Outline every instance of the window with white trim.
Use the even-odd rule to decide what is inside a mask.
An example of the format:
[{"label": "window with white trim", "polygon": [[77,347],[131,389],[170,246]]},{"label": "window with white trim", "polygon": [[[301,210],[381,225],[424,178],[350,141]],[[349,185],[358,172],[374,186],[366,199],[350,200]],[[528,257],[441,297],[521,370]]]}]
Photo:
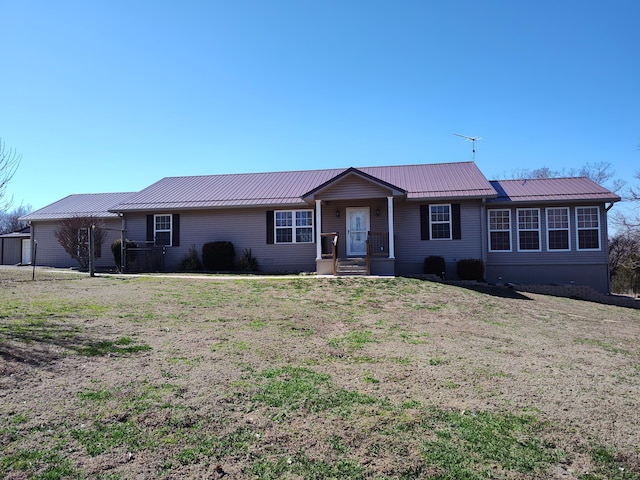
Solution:
[{"label": "window with white trim", "polygon": [[537,208],[524,208],[522,209],[517,209],[518,248],[519,251],[541,251],[540,240],[540,210]]},{"label": "window with white trim", "polygon": [[448,240],[452,239],[451,216],[451,205],[445,204],[447,205],[430,205],[430,226],[431,238],[432,240],[443,239]]},{"label": "window with white trim", "polygon": [[313,210],[292,210],[288,211],[275,211],[275,219],[274,223],[275,235],[275,243],[313,243],[314,238],[313,219]]},{"label": "window with white trim", "polygon": [[489,220],[489,251],[511,251],[511,220],[510,222],[511,212],[509,209],[494,209],[488,210]]},{"label": "window with white trim", "polygon": [[155,214],[154,217],[154,233],[155,245],[163,245],[168,246],[172,245],[172,214]]},{"label": "window with white trim", "polygon": [[546,208],[547,234],[547,249],[550,251],[570,251],[569,211],[568,207],[561,207],[557,208]]},{"label": "window with white trim", "polygon": [[594,206],[595,207],[576,207],[577,250],[600,250],[600,235],[599,208]]}]

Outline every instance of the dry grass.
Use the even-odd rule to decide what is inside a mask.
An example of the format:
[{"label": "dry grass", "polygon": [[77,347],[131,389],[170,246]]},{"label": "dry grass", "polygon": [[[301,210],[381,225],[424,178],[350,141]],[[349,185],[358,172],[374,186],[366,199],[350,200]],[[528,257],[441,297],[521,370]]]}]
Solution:
[{"label": "dry grass", "polygon": [[381,279],[292,277],[284,279],[254,278],[89,277],[71,273],[38,271],[35,282],[27,270],[1,269],[0,278],[0,478],[355,478],[623,478],[640,478],[640,429],[636,423],[640,402],[640,311],[500,289],[488,293],[413,279]]}]

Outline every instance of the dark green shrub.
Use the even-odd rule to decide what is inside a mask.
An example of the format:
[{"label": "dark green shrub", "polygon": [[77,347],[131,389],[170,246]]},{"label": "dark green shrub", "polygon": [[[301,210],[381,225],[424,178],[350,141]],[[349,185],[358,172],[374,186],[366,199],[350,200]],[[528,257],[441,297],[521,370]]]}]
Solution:
[{"label": "dark green shrub", "polygon": [[[121,239],[117,239],[111,244],[111,249],[114,259],[118,271],[122,271],[122,243]],[[137,244],[133,240],[125,239],[125,247],[127,250],[127,265],[130,266],[135,262],[137,253],[135,250],[129,250],[137,248]]]},{"label": "dark green shrub", "polygon": [[425,259],[424,264],[424,274],[433,274],[442,277],[446,270],[446,266],[444,258],[441,256],[430,256]]},{"label": "dark green shrub", "polygon": [[205,270],[214,271],[230,271],[234,269],[235,257],[235,252],[233,244],[228,241],[216,241],[214,242],[209,242],[204,244],[202,250],[202,260]]},{"label": "dark green shrub", "polygon": [[252,254],[251,249],[245,249],[242,256],[239,261],[239,269],[242,271],[253,272],[258,271],[259,268],[257,260]]},{"label": "dark green shrub", "polygon": [[484,277],[484,265],[481,259],[463,259],[458,261],[456,266],[457,272],[458,277],[463,280],[471,280],[482,281]]},{"label": "dark green shrub", "polygon": [[192,245],[187,253],[179,263],[177,267],[177,271],[198,271],[202,270],[202,264],[199,260],[197,250],[195,245]]}]

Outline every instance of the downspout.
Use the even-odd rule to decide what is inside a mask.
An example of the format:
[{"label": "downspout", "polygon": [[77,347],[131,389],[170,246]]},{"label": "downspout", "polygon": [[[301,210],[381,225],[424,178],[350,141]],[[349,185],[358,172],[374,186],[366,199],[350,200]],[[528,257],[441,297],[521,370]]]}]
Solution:
[{"label": "downspout", "polygon": [[28,222],[28,224],[30,228],[30,235],[31,243],[30,247],[31,251],[31,263],[34,264],[35,262],[35,246],[36,242],[35,235],[35,226],[31,223],[33,222]]}]

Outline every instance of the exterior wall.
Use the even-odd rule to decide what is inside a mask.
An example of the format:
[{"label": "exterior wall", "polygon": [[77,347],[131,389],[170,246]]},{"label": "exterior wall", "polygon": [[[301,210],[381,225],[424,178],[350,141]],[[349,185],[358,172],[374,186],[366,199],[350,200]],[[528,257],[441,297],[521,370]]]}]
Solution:
[{"label": "exterior wall", "polygon": [[599,264],[565,264],[555,265],[551,264],[539,265],[486,265],[486,278],[489,283],[504,284],[509,283],[529,285],[547,285],[551,284],[562,285],[588,286],[602,293],[608,293],[609,289],[608,278],[609,274],[607,265]]},{"label": "exterior wall", "polygon": [[[266,244],[266,211],[274,208],[238,208],[236,209],[226,209],[187,211],[180,212],[180,245],[166,248],[162,270],[167,271],[175,271],[183,258],[187,255],[190,248],[194,246],[200,259],[203,245],[208,242],[219,241],[229,241],[233,243],[237,262],[246,248],[251,250],[252,254],[257,260],[261,272],[272,273],[299,272],[305,271],[310,272],[315,271],[316,243],[294,244]],[[127,214],[126,219],[126,238],[140,242],[146,241],[146,213],[142,214]],[[159,211],[154,213],[160,214],[168,212]]]},{"label": "exterior wall", "polygon": [[396,202],[394,207],[395,227],[396,275],[407,275],[422,274],[425,258],[432,255],[441,256],[446,260],[446,278],[456,278],[456,264],[458,260],[471,258],[478,259],[483,258],[482,209],[481,201],[465,202],[432,202],[432,204],[453,203],[460,203],[461,229],[461,240],[421,240],[420,223],[420,206],[430,202],[406,202]]},{"label": "exterior wall", "polygon": [[[38,266],[47,266],[59,268],[76,268],[79,266],[76,260],[70,257],[59,244],[55,236],[59,223],[54,221],[33,221],[31,227],[31,238],[37,242],[37,256],[34,260],[33,250],[32,253],[32,259]],[[105,220],[104,222],[106,229],[106,237],[101,249],[101,254],[99,258],[97,256],[95,264],[96,268],[115,268],[115,262],[111,249],[112,243],[117,239],[121,238],[120,230],[121,226],[121,219],[114,218]]]},{"label": "exterior wall", "polygon": [[[608,293],[609,287],[607,222],[606,211],[603,204],[586,203],[581,205],[528,205],[522,208],[540,208],[540,227],[541,251],[518,251],[517,236],[517,206],[506,207],[489,204],[486,209],[507,209],[511,211],[511,238],[512,248],[510,252],[488,252],[486,266],[487,281],[498,283],[550,284],[570,284],[590,286],[598,291]],[[598,206],[600,214],[600,249],[579,251],[577,247],[576,206]],[[547,247],[546,207],[569,207],[569,251],[549,251]]]},{"label": "exterior wall", "polygon": [[5,238],[0,238],[0,257],[2,265],[16,265],[22,263],[22,243],[23,237]]}]

